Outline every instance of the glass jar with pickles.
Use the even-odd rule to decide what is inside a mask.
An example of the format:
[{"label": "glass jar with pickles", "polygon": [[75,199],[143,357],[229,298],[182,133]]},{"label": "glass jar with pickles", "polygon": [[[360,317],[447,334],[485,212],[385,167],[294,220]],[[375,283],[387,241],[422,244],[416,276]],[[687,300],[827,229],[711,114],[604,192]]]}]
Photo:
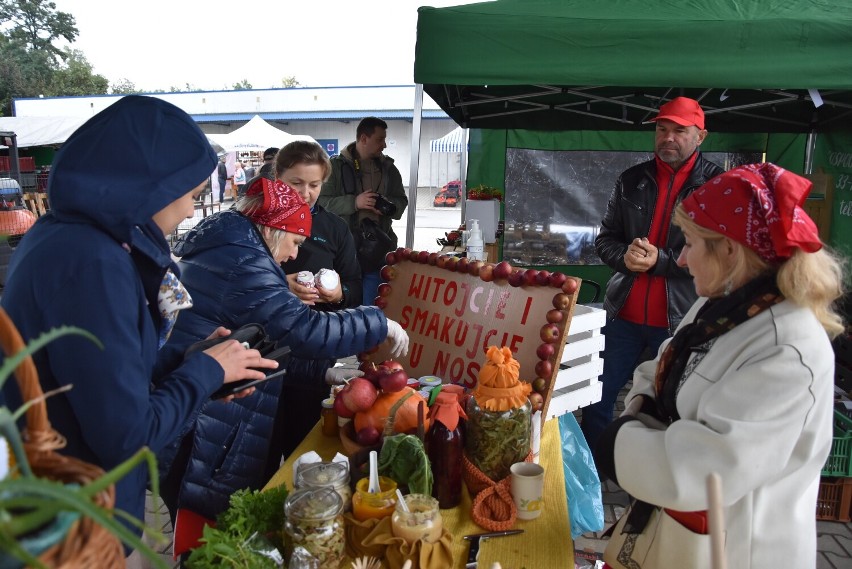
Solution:
[{"label": "glass jar with pickles", "polygon": [[288,496],[284,506],[285,514],[284,543],[286,560],[288,561],[297,547],[302,547],[319,561],[319,566],[323,568],[335,569],[339,567],[345,558],[345,541],[344,522],[342,514],[343,504],[340,495],[332,489],[327,487],[297,489]]}]

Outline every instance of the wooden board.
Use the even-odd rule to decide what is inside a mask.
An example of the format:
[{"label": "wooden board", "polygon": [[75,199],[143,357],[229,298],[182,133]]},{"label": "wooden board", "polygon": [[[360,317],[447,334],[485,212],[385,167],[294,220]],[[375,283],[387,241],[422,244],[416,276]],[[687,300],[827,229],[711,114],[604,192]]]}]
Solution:
[{"label": "wooden board", "polygon": [[[499,264],[472,262],[447,255],[398,249],[388,255],[389,264],[381,270],[383,279],[376,302],[388,317],[398,322],[408,333],[410,340],[409,354],[398,360],[411,377],[438,376],[446,383],[456,383],[468,388],[475,387],[488,346],[509,346],[520,365],[520,379],[532,383],[538,377],[544,378],[544,386],[539,391],[545,399],[542,410],[545,417],[559,368],[581,281],[576,277],[569,277],[562,284],[547,271],[517,269],[504,262]],[[359,356],[377,363],[389,358],[387,345],[382,345],[376,352]]]}]

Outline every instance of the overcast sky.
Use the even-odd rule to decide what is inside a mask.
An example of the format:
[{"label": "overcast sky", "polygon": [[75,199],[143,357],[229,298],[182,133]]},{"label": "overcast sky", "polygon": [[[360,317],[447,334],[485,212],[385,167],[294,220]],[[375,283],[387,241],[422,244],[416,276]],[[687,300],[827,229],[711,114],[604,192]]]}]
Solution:
[{"label": "overcast sky", "polygon": [[120,0],[112,2],[95,2],[91,0],[54,0],[58,10],[74,15],[79,34],[72,47],[82,51],[96,72],[114,83],[124,78],[133,82],[137,89],[148,90],[192,87],[203,90],[231,89],[234,84],[246,78],[254,88],[280,87],[282,77],[295,76],[302,86],[413,85],[413,68],[418,6],[427,5],[438,7],[473,3],[468,0],[275,0],[269,2],[218,0]]}]

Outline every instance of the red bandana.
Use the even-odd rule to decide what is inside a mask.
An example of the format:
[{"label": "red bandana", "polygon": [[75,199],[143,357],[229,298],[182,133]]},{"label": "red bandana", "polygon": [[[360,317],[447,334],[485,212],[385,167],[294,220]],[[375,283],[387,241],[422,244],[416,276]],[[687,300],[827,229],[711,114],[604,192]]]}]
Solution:
[{"label": "red bandana", "polygon": [[822,246],[816,225],[801,207],[813,184],[804,178],[770,163],[741,166],[717,176],[704,184],[682,202],[691,219],[701,226],[720,233],[752,249],[765,261],[774,262],[789,258],[797,248],[807,252],[817,252]]},{"label": "red bandana", "polygon": [[310,236],[312,218],[309,207],[293,188],[278,180],[271,180],[264,178],[260,178],[249,187],[246,192],[247,197],[263,193],[263,203],[259,207],[244,213],[255,223],[306,236]]}]

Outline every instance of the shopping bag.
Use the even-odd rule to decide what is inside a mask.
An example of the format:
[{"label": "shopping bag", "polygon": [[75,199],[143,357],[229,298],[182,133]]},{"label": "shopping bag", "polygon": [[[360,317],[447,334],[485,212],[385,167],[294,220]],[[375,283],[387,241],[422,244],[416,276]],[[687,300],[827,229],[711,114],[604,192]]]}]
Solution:
[{"label": "shopping bag", "polygon": [[601,491],[601,484],[590,449],[573,414],[567,413],[558,418],[561,441],[563,467],[572,538],[576,538],[584,533],[599,531],[604,527],[604,515]]}]

